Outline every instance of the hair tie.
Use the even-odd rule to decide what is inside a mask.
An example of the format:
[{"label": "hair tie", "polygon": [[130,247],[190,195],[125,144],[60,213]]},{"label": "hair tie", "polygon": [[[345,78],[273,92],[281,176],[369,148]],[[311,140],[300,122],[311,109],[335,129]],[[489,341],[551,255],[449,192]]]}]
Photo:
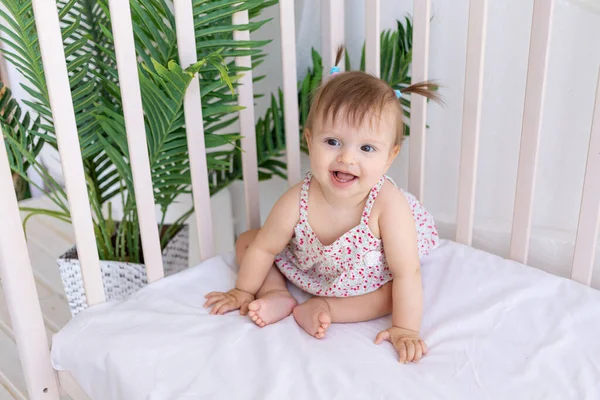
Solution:
[{"label": "hair tie", "polygon": [[330,70],[330,74],[333,75],[340,72],[340,68],[337,66],[333,66]]},{"label": "hair tie", "polygon": [[395,93],[397,98],[401,98],[402,96],[402,92],[399,90],[394,90]]}]

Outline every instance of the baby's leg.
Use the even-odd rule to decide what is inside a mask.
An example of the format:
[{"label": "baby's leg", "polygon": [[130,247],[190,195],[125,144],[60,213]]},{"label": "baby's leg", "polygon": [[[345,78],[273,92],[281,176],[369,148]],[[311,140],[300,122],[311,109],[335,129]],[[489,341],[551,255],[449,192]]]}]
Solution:
[{"label": "baby's leg", "polygon": [[[291,295],[288,290],[286,284],[286,280],[276,267],[272,266],[263,284],[256,295],[256,299],[248,305],[248,309],[244,309],[240,310],[242,315],[248,315],[258,326],[263,327],[267,325],[278,321],[290,315],[297,302]],[[251,230],[241,234],[236,244],[236,259],[239,266],[246,250],[250,245],[258,233],[258,230]]]},{"label": "baby's leg", "polygon": [[294,317],[298,323],[307,333],[320,339],[325,336],[325,333],[331,323],[338,323],[361,322],[379,318],[392,312],[392,282],[389,282],[377,290],[364,295],[340,298],[322,297],[314,297],[294,308],[293,313]]}]

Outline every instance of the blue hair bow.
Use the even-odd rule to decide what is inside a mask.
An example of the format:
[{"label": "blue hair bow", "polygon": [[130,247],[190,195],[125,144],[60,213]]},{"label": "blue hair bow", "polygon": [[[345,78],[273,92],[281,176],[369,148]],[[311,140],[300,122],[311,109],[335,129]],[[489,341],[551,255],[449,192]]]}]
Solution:
[{"label": "blue hair bow", "polygon": [[402,94],[400,90],[394,90],[395,94],[396,94],[397,98],[401,98]]}]

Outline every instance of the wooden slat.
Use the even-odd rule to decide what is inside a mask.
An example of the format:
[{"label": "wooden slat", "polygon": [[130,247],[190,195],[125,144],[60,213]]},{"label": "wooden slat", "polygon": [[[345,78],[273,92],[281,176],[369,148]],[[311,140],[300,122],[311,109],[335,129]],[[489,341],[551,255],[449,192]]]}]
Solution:
[{"label": "wooden slat", "polygon": [[[55,293],[64,294],[64,286],[57,265],[57,260],[63,253],[75,244],[72,225],[70,224],[45,215],[36,215],[28,220],[26,227],[27,244],[36,280]],[[43,196],[34,199],[30,199],[20,202],[21,207],[29,207],[42,208],[53,210],[57,209],[56,205],[50,202],[47,197]],[[21,212],[22,220],[29,213]]]},{"label": "wooden slat", "polygon": [[[409,174],[408,187],[410,192],[416,196],[419,200],[423,201],[424,179],[424,170],[426,135],[426,110],[427,103],[425,97],[413,95],[411,98],[411,111],[410,124],[411,130],[409,154]],[[427,80],[428,75],[430,31],[430,11],[431,7],[430,0],[415,0],[414,5],[413,18],[414,22],[413,27],[412,83],[415,83]]]},{"label": "wooden slat", "polygon": [[33,0],[33,5],[38,35],[44,70],[61,161],[72,221],[76,239],[86,297],[89,305],[105,302],[105,298],[101,276],[98,255],[84,173],[73,105],[57,11],[56,1],[40,0]]},{"label": "wooden slat", "polygon": [[280,0],[279,4],[280,14],[281,47],[282,57],[283,83],[284,106],[286,141],[287,168],[288,174],[288,185],[291,187],[300,181],[301,177],[300,143],[299,130],[299,118],[297,88],[296,49],[295,29],[294,0]]},{"label": "wooden slat", "polygon": [[[345,23],[344,19],[345,7],[344,0],[321,0],[321,43],[323,59],[323,64],[325,68],[324,73],[328,76],[329,72],[335,61],[336,52],[338,47],[344,44],[344,35]],[[345,64],[342,57],[342,60],[338,66],[341,72],[345,70]]]},{"label": "wooden slat", "polygon": [[366,61],[366,72],[380,78],[380,54],[381,12],[381,0],[372,0],[370,1],[365,1],[366,43],[365,53]]},{"label": "wooden slat", "polygon": [[600,69],[599,71],[594,111],[590,137],[582,196],[578,227],[575,246],[571,278],[590,287],[594,266],[599,226],[600,222]]},{"label": "wooden slat", "polygon": [[5,386],[0,382],[0,400],[16,400],[16,398],[9,392],[7,387]]},{"label": "wooden slat", "polygon": [[472,0],[470,4],[467,49],[467,56],[465,72],[465,84],[462,129],[462,137],[459,182],[457,219],[456,242],[471,245],[473,225],[475,191],[477,175],[480,125],[481,115],[483,82],[485,58],[485,50],[487,26],[487,0]]},{"label": "wooden slat", "polygon": [[[40,304],[46,330],[46,337],[49,338],[54,333],[58,332],[70,319],[70,314],[67,302],[65,299],[60,298],[57,294],[47,290],[43,285],[36,284],[37,293],[40,300]],[[10,319],[8,311],[8,306],[5,300],[5,293],[0,285],[0,328],[3,328],[8,335],[14,340],[15,336]]]},{"label": "wooden slat", "polygon": [[[184,101],[184,106],[187,140],[189,155],[195,214],[197,226],[201,259],[205,260],[214,256],[215,250],[213,235],[212,218],[205,146],[202,107],[201,103],[199,78],[195,77],[191,82],[187,90]],[[182,67],[186,68],[198,61],[197,56],[192,4],[192,0],[174,0],[179,59]]]},{"label": "wooden slat", "polygon": [[[252,70],[244,71],[242,78],[239,80],[238,97],[238,103],[245,108],[239,112],[240,132],[243,137],[241,141],[242,152],[242,164],[244,180],[246,205],[246,215],[247,229],[257,229],[261,226],[259,203],[258,172],[257,162],[256,141],[254,106],[252,77]],[[238,12],[233,15],[233,24],[239,25],[248,24],[248,10]],[[251,68],[251,56],[235,57],[235,64],[240,67]],[[242,31],[234,31],[234,40],[242,41],[246,41],[250,40],[250,35],[248,30]]]},{"label": "wooden slat", "polygon": [[530,237],[532,209],[535,184],[535,176],[538,154],[540,132],[543,113],[543,101],[546,83],[546,77],[554,1],[550,0],[535,0],[534,3],[528,67],[523,120],[517,177],[516,191],[510,249],[510,258],[521,263],[527,263]]},{"label": "wooden slat", "polygon": [[109,0],[110,13],[112,21],[112,29],[114,38],[120,88],[122,97],[127,135],[128,146],[140,229],[145,266],[149,283],[159,280],[164,276],[164,272],[156,216],[154,197],[144,121],[137,60],[135,49],[130,7],[128,1],[118,0]]},{"label": "wooden slat", "polygon": [[0,279],[10,317],[13,332],[26,382],[28,394],[31,399],[50,398],[58,398],[58,386],[55,373],[51,365],[49,347],[29,256],[20,217],[17,199],[15,193],[5,145],[3,135],[0,134],[0,219],[4,227],[0,231]]},{"label": "wooden slat", "polygon": [[21,364],[17,347],[12,338],[1,329],[0,330],[0,347],[1,351],[0,355],[0,385],[5,386],[8,392],[10,392],[13,397],[19,400],[28,400],[27,385],[22,372]]}]

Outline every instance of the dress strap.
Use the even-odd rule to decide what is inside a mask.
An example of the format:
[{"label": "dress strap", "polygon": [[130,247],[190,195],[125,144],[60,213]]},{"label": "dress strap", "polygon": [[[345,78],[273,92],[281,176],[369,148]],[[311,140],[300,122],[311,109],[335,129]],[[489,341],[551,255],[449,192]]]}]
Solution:
[{"label": "dress strap", "polygon": [[386,175],[384,175],[385,178],[396,187],[398,187],[398,186],[395,182],[390,176]]},{"label": "dress strap", "polygon": [[301,188],[300,201],[300,214],[301,220],[307,221],[308,215],[308,193],[312,177],[312,173],[309,171],[306,175]]},{"label": "dress strap", "polygon": [[385,181],[386,177],[384,174],[377,183],[371,190],[363,211],[361,219],[361,223],[367,225],[371,214],[372,208],[376,199],[376,198],[380,191]]}]

